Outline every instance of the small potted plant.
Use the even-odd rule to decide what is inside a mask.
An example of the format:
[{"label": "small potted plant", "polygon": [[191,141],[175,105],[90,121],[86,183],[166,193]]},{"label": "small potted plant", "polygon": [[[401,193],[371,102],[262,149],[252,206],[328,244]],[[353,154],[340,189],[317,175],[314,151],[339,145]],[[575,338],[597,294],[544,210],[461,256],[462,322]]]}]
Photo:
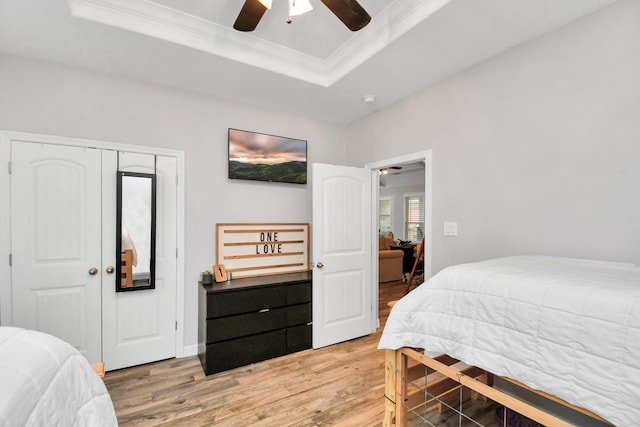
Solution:
[{"label": "small potted plant", "polygon": [[201,282],[204,284],[209,284],[213,283],[213,276],[211,271],[210,270],[206,270],[202,272],[201,278]]}]

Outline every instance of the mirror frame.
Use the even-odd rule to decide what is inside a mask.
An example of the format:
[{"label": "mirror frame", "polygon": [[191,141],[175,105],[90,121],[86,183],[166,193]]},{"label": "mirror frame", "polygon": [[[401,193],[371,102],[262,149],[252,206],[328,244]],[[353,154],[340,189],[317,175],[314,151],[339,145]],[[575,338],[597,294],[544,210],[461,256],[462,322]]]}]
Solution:
[{"label": "mirror frame", "polygon": [[[125,292],[151,289],[155,289],[156,245],[156,174],[121,171],[117,171],[117,192],[116,215],[116,276],[115,278],[116,292]],[[121,259],[122,245],[122,183],[124,177],[138,177],[151,179],[151,225],[150,248],[150,273],[148,285],[122,287],[122,263]]]}]

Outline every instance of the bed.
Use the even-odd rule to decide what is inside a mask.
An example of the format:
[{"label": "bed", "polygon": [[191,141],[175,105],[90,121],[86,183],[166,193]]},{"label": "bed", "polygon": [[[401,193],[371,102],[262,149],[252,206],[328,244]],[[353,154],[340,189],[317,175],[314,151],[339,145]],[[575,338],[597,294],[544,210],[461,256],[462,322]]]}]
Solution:
[{"label": "bed", "polygon": [[[379,344],[379,349],[387,349],[387,372],[385,425],[404,419],[402,402],[406,400],[400,377],[406,375],[407,356],[434,369],[449,370],[439,363],[437,355],[443,354],[497,376],[515,380],[527,388],[539,391],[618,426],[633,426],[640,419],[640,269],[631,264],[536,256],[517,256],[455,266],[446,268],[395,304],[389,317]],[[452,372],[444,372],[448,376],[473,385],[473,389],[507,406],[514,406],[510,396],[499,396],[471,377]],[[548,421],[534,409],[530,418]]]},{"label": "bed", "polygon": [[112,402],[105,386],[86,359],[71,345],[53,336],[40,332],[11,327],[0,327],[0,426],[118,426]]}]

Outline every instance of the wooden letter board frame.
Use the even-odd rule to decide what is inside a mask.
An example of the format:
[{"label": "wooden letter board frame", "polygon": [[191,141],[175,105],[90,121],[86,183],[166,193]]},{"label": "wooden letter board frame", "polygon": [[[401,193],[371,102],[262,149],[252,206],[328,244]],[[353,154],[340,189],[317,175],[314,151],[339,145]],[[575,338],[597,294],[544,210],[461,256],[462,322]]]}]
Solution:
[{"label": "wooden letter board frame", "polygon": [[233,278],[239,278],[260,276],[309,271],[309,223],[217,223],[216,227],[217,243],[216,264],[224,264],[226,271],[232,273]]}]

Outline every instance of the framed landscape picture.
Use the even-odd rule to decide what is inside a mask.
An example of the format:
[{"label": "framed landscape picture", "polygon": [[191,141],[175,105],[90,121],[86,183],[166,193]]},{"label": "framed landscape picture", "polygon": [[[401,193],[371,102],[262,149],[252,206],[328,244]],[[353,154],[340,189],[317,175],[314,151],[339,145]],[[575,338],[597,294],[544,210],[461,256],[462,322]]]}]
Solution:
[{"label": "framed landscape picture", "polygon": [[228,135],[228,158],[229,178],[260,181],[302,184],[307,184],[307,141],[291,138],[240,130],[229,128]]}]

